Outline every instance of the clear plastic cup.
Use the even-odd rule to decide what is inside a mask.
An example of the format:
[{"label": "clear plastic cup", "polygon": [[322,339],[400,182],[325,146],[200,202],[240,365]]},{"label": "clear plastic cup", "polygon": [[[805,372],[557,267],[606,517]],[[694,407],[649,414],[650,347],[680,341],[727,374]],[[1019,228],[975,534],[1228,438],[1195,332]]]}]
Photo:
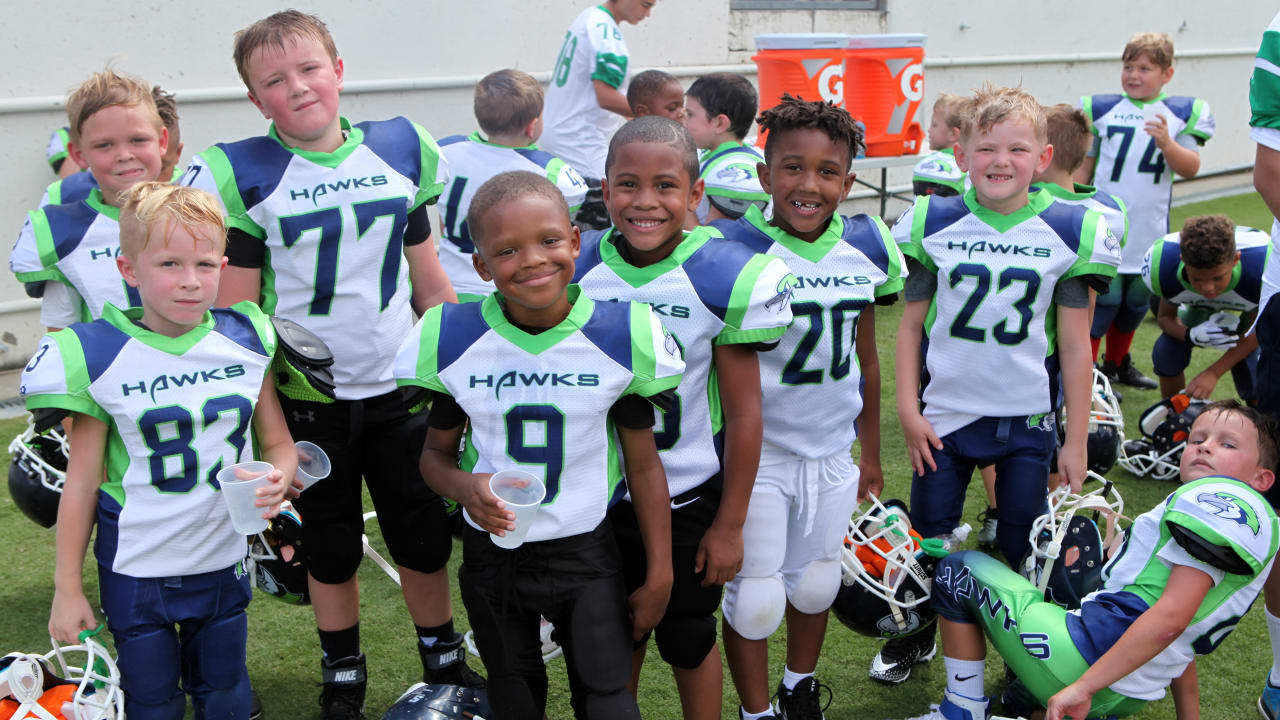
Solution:
[{"label": "clear plastic cup", "polygon": [[515,529],[508,531],[500,537],[491,533],[491,539],[495,545],[511,550],[522,545],[541,503],[545,496],[545,485],[538,477],[524,470],[508,469],[492,474],[489,483],[490,491],[505,503],[508,509],[515,514]]},{"label": "clear plastic cup", "polygon": [[298,457],[298,466],[297,477],[302,483],[304,491],[316,482],[326,478],[331,473],[331,462],[324,450],[317,445],[308,441],[299,441],[294,444]]},{"label": "clear plastic cup", "polygon": [[238,534],[251,535],[267,530],[270,521],[262,516],[266,508],[255,506],[256,490],[268,484],[268,476],[275,468],[269,463],[261,461],[251,461],[236,464],[222,468],[217,474],[216,478],[229,511],[233,527]]},{"label": "clear plastic cup", "polygon": [[1157,123],[1160,121],[1156,118],[1164,117],[1163,107],[1159,104],[1155,103],[1148,103],[1143,106],[1143,115],[1144,125],[1147,123]]}]

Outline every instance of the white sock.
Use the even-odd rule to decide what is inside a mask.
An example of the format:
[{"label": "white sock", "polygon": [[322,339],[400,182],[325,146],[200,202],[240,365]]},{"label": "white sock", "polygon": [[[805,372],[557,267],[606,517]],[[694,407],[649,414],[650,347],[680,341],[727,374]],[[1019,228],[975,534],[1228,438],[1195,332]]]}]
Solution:
[{"label": "white sock", "polygon": [[985,697],[984,688],[984,680],[985,660],[961,660],[943,656],[943,660],[947,674],[947,689],[973,699],[981,699]]},{"label": "white sock", "polygon": [[811,677],[813,673],[796,673],[784,666],[784,674],[782,680],[783,686],[789,691],[793,690],[798,683],[806,678]]},{"label": "white sock", "polygon": [[760,718],[773,717],[773,710],[770,706],[758,713],[754,713],[748,712],[745,708],[740,706],[740,710],[741,720],[759,720]]},{"label": "white sock", "polygon": [[1274,686],[1280,686],[1280,617],[1275,616],[1269,610],[1265,610],[1265,614],[1273,657],[1273,664],[1270,671],[1269,681]]}]

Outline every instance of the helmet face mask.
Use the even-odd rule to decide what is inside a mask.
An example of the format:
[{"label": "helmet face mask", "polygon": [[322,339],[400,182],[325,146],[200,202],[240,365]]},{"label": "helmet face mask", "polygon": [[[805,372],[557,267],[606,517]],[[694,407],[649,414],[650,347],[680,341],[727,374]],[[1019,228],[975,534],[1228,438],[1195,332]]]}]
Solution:
[{"label": "helmet face mask", "polygon": [[[59,692],[60,699],[70,703],[78,720],[111,720],[124,717],[124,699],[120,687],[120,674],[114,661],[105,648],[91,638],[86,638],[80,645],[60,646],[53,642],[51,651],[45,654],[12,653],[0,660],[0,685],[18,705],[14,717],[37,717],[28,714],[46,692]],[[65,687],[75,687],[68,693],[60,690]]]},{"label": "helmet face mask", "polygon": [[1148,475],[1157,480],[1177,479],[1180,472],[1180,459],[1193,422],[1208,405],[1208,400],[1191,398],[1183,392],[1154,404],[1142,414],[1139,423],[1143,438],[1123,444],[1119,463],[1122,468],[1138,476]]},{"label": "helmet face mask", "polygon": [[[1029,537],[1030,549],[1019,567],[1019,571],[1041,590],[1048,600],[1069,609],[1077,609],[1085,595],[1101,586],[1102,580],[1101,572],[1109,553],[1123,541],[1124,533],[1117,524],[1123,517],[1123,500],[1113,483],[1090,471],[1089,484],[1098,484],[1077,494],[1071,492],[1068,486],[1059,486],[1049,495],[1049,510],[1034,521]],[[1105,517],[1105,535],[1099,528],[1098,521]]]},{"label": "helmet face mask", "polygon": [[290,503],[283,502],[279,513],[264,531],[249,537],[248,565],[252,584],[264,593],[290,604],[305,605],[310,604],[307,572],[301,548],[302,540],[302,519]]},{"label": "helmet face mask", "polygon": [[[1088,469],[1103,476],[1110,471],[1122,454],[1124,420],[1118,399],[1107,377],[1095,367],[1093,373],[1090,413],[1086,448]],[[1068,421],[1064,403],[1058,407],[1057,427],[1060,441],[1065,442],[1066,425]]]},{"label": "helmet face mask", "polygon": [[871,506],[851,519],[841,559],[842,583],[833,606],[837,618],[852,630],[864,635],[886,639],[911,635],[928,626],[934,617],[929,601],[934,560],[922,550],[918,534],[912,533],[907,512],[900,501],[889,501],[886,505],[870,495]]},{"label": "helmet face mask", "polygon": [[34,421],[29,419],[26,429],[9,444],[9,451],[12,459],[9,471],[9,491],[15,503],[24,514],[43,527],[52,527],[56,522],[58,505],[64,483],[69,454],[68,443],[60,425],[41,433],[36,432]]}]

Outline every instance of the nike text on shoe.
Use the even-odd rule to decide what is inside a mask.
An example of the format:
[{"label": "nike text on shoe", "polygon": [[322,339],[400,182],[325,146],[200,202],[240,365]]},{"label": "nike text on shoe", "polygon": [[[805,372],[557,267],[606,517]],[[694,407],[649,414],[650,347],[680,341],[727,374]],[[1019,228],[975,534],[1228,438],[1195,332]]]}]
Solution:
[{"label": "nike text on shoe", "polygon": [[360,655],[330,660],[326,658],[322,659],[323,690],[320,699],[323,720],[364,720],[363,710],[367,681],[365,655]]},{"label": "nike text on shoe", "polygon": [[419,642],[418,647],[424,670],[423,681],[429,684],[449,684],[480,689],[484,689],[487,684],[484,677],[469,667],[466,662],[467,651],[464,642],[464,636],[460,633],[455,633],[453,638],[448,641],[439,641],[428,647]]}]

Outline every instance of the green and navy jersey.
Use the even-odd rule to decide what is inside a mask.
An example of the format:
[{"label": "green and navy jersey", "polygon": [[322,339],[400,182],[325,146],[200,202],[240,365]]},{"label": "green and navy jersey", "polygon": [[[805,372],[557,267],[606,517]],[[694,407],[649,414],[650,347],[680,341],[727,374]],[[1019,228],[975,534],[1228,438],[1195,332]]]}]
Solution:
[{"label": "green and navy jersey", "polygon": [[603,179],[608,142],[613,133],[623,122],[622,117],[599,106],[593,82],[599,80],[625,94],[629,68],[629,52],[617,22],[602,5],[583,10],[575,19],[566,34],[558,55],[546,95],[543,117],[543,133],[540,139],[543,148],[568,163],[584,177]]},{"label": "green and navy jersey", "polygon": [[471,200],[478,188],[497,174],[510,171],[525,171],[544,176],[560,190],[568,204],[570,217],[574,217],[585,198],[587,187],[581,175],[562,160],[533,146],[513,147],[494,144],[483,139],[478,131],[469,136],[455,135],[443,139],[438,143],[449,167],[450,177],[442,192],[440,261],[456,292],[484,296],[494,291],[494,283],[482,280],[474,269],[472,258],[474,247],[466,221]]},{"label": "green and navy jersey", "polygon": [[795,320],[773,351],[762,354],[759,361],[763,392],[764,441],[806,458],[817,459],[848,452],[856,438],[855,422],[862,408],[861,373],[855,350],[856,330],[861,313],[878,299],[901,291],[906,273],[904,260],[882,220],[863,214],[850,217],[834,215],[822,235],[812,242],[801,240],[770,224],[755,206],[736,222],[719,221],[713,224],[727,239],[745,244],[749,249],[782,258],[795,279],[778,284],[766,305],[789,303]]},{"label": "green and navy jersey", "polygon": [[[1227,477],[1207,477],[1181,486],[1159,505],[1138,517],[1133,523],[1122,546],[1103,569],[1103,587],[1085,597],[1080,608],[1066,615],[1068,632],[1087,662],[1091,665],[1117,641],[1127,628],[1159,599],[1167,585],[1173,565],[1184,565],[1200,570],[1212,578],[1213,586],[1185,629],[1164,651],[1109,687],[1124,696],[1147,700],[1160,699],[1171,681],[1181,675],[1189,662],[1216,649],[1254,603],[1268,575],[1277,550],[1278,520],[1267,499],[1244,483]],[[1173,526],[1188,530],[1211,544],[1231,550],[1247,573],[1228,573],[1193,556],[1173,538]]]},{"label": "green and navy jersey", "polygon": [[[47,186],[38,206],[42,208],[48,205],[56,205],[76,202],[87,197],[91,191],[99,187],[98,183],[90,171],[83,170],[67,177],[55,181]],[[175,167],[169,182],[177,182],[181,177],[182,171]]]},{"label": "green and navy jersey", "polygon": [[1129,231],[1128,210],[1123,200],[1109,193],[1099,191],[1095,187],[1073,182],[1074,190],[1069,191],[1054,183],[1033,183],[1032,188],[1046,190],[1053,198],[1055,202],[1073,205],[1080,205],[1102,214],[1113,236],[1119,239],[1123,254],[1123,247],[1127,244]]},{"label": "green and navy jersey", "polygon": [[[1263,35],[1255,61],[1250,83],[1251,129],[1250,137],[1258,144],[1280,152],[1280,14],[1276,15]],[[1280,247],[1280,220],[1275,220],[1272,225],[1271,236],[1273,247]]]},{"label": "green and navy jersey", "polygon": [[483,474],[516,467],[539,476],[546,484],[546,495],[526,537],[530,541],[550,540],[589,532],[603,522],[607,510],[624,492],[622,456],[609,411],[623,395],[651,396],[678,386],[684,367],[679,346],[647,304],[594,302],[574,284],[567,288],[573,307],[564,321],[538,334],[528,334],[507,320],[496,292],[481,302],[439,305],[427,310],[395,358],[395,375],[399,385],[414,385],[452,396],[469,418],[460,469]]},{"label": "green and navy jersey", "polygon": [[268,135],[212,147],[195,157],[181,182],[209,191],[222,200],[229,228],[237,228],[263,243],[261,302],[265,312],[298,322],[317,334],[333,351],[336,394],[339,399],[359,399],[383,394],[395,388],[391,367],[396,348],[412,327],[411,289],[403,250],[408,212],[437,199],[448,178],[447,164],[431,136],[418,125],[402,117],[353,125],[341,119],[346,141],[331,154],[285,147],[272,126]]},{"label": "green and navy jersey", "polygon": [[1124,246],[1119,273],[1138,274],[1143,255],[1157,239],[1169,232],[1168,223],[1173,176],[1153,138],[1145,132],[1144,106],[1156,104],[1167,123],[1169,133],[1180,146],[1191,148],[1204,144],[1214,133],[1215,125],[1208,103],[1199,98],[1161,95],[1148,103],[1120,94],[1084,96],[1081,101],[1081,109],[1090,121],[1092,132],[1100,141],[1094,176],[1094,186],[1123,199],[1127,207],[1130,226],[1130,241]]},{"label": "green and navy jersey", "polygon": [[764,163],[764,157],[758,149],[740,142],[725,142],[713,149],[700,153],[700,178],[704,181],[705,193],[696,212],[699,223],[706,223],[712,197],[732,207],[739,206],[743,208],[749,203],[763,209],[770,201],[770,195],[763,190],[758,177],[758,163]]},{"label": "green and navy jersey", "polygon": [[662,457],[671,497],[701,485],[720,473],[723,452],[721,396],[713,359],[713,346],[778,341],[792,321],[791,307],[778,299],[794,279],[783,260],[754,252],[743,244],[727,241],[713,228],[700,227],[688,233],[668,257],[652,265],[639,268],[625,261],[616,244],[626,242],[613,229],[585,234],[574,277],[584,293],[598,301],[637,301],[649,303],[682,347],[686,368],[676,392],[676,405],[664,413],[657,411],[655,440]]},{"label": "green and navy jersey", "polygon": [[10,258],[10,268],[20,282],[53,281],[67,285],[79,296],[78,306],[67,310],[66,317],[46,317],[51,327],[65,327],[75,322],[99,319],[107,303],[121,307],[137,307],[141,305],[137,291],[126,284],[116,268],[116,258],[119,253],[119,209],[104,203],[99,188],[93,188],[85,199],[69,204],[51,205],[29,212]]},{"label": "green and navy jersey", "polygon": [[1207,309],[1211,311],[1230,310],[1244,313],[1258,308],[1264,270],[1271,251],[1270,237],[1262,231],[1238,225],[1235,230],[1235,245],[1241,255],[1233,270],[1229,286],[1219,295],[1211,300],[1194,291],[1185,274],[1185,267],[1180,254],[1180,233],[1170,233],[1154,244],[1145,257],[1142,269],[1142,278],[1153,294],[1177,305]]},{"label": "green and navy jersey", "polygon": [[1056,203],[1048,192],[1033,191],[1026,206],[1006,216],[980,206],[972,189],[959,197],[922,196],[895,224],[893,232],[901,250],[937,277],[937,289],[926,314],[923,330],[929,344],[923,361],[929,378],[923,392],[924,415],[942,437],[982,417],[1032,416],[1051,412],[1050,375],[1045,363],[1057,347],[1055,287],[1063,279],[1088,275],[1114,276],[1120,259],[1120,245],[1101,214],[1078,205]]},{"label": "green and navy jersey", "polygon": [[966,174],[958,166],[952,148],[944,148],[924,156],[915,166],[913,172],[913,183],[929,183],[950,188],[960,195],[966,191]]},{"label": "green and navy jersey", "polygon": [[69,127],[58,127],[51,135],[47,144],[46,151],[46,160],[56,173],[59,167],[60,163],[68,157]]},{"label": "green and navy jersey", "polygon": [[152,332],[140,326],[141,309],[122,311],[108,304],[101,319],[46,335],[23,372],[20,389],[28,408],[61,408],[96,418],[109,425],[104,461],[105,481],[98,492],[96,559],[116,573],[137,577],[170,577],[224,569],[242,560],[246,552],[245,538],[234,530],[215,475],[224,466],[254,459],[251,419],[277,342],[270,320],[255,304],[245,302],[228,309],[211,310],[197,327],[175,339]]}]

